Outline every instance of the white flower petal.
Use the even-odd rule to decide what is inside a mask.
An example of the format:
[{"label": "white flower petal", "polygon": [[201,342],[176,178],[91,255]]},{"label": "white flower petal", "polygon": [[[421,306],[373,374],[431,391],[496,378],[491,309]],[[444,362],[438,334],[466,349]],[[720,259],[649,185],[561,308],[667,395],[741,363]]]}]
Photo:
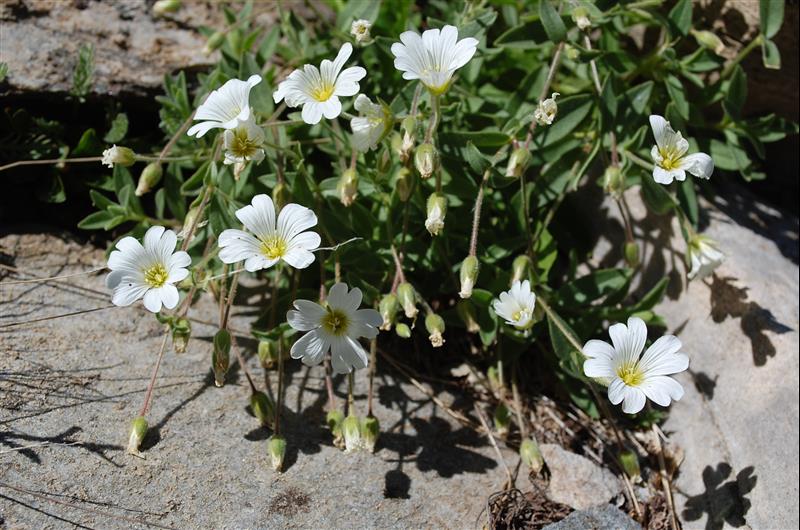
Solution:
[{"label": "white flower petal", "polygon": [[225,263],[230,264],[245,260],[255,256],[260,256],[261,252],[260,248],[261,244],[258,239],[246,232],[234,229],[227,229],[221,233],[218,240],[218,244],[220,248],[219,257]]},{"label": "white flower petal", "polygon": [[659,405],[664,407],[669,406],[672,400],[678,401],[682,398],[684,391],[682,386],[675,379],[665,376],[657,376],[653,377],[648,377],[639,387],[648,398]]},{"label": "white flower petal", "polygon": [[148,229],[144,236],[143,243],[144,248],[149,252],[158,252],[159,244],[162,236],[165,232],[165,227],[161,226],[153,226]]},{"label": "white flower petal", "polygon": [[308,208],[294,203],[290,203],[283,208],[278,216],[277,231],[287,242],[291,242],[302,232],[312,227],[317,225],[318,219],[314,212]]},{"label": "white flower petal", "polygon": [[616,376],[613,363],[610,359],[602,357],[597,358],[587,359],[584,363],[583,368],[585,376],[592,378],[612,378]]},{"label": "white flower petal", "polygon": [[304,364],[311,366],[319,364],[323,360],[325,352],[331,347],[326,338],[315,330],[312,330],[301,337],[293,344],[290,353],[291,357],[295,359],[301,359]]},{"label": "white flower petal", "polygon": [[609,385],[607,391],[608,397],[610,402],[615,405],[619,404],[624,399],[627,386],[625,384],[620,378],[615,378]]},{"label": "white flower petal", "polygon": [[615,357],[615,351],[613,347],[605,341],[594,339],[587,341],[583,348],[583,353],[586,357],[593,358],[603,358],[611,360]]},{"label": "white flower petal", "polygon": [[251,204],[243,207],[235,212],[236,216],[245,226],[249,230],[259,238],[267,238],[271,236],[275,233],[275,210],[273,201],[267,194],[258,194],[251,199]]},{"label": "white flower petal", "polygon": [[708,155],[704,153],[695,153],[682,158],[681,165],[681,169],[687,171],[698,178],[709,179],[713,173],[714,167],[713,159]]},{"label": "white flower petal", "polygon": [[160,288],[156,290],[159,294],[164,306],[168,309],[172,309],[177,306],[180,299],[179,294],[177,289],[174,285],[166,284]]},{"label": "white flower petal", "polygon": [[290,248],[282,258],[287,263],[294,268],[299,269],[303,269],[308,267],[314,262],[315,258],[314,254],[311,252],[302,248]]},{"label": "white flower petal", "polygon": [[352,321],[348,330],[348,335],[352,337],[364,337],[368,339],[375,338],[379,332],[379,328],[383,323],[383,319],[378,311],[371,309],[360,309],[355,311]]},{"label": "white flower petal", "polygon": [[144,298],[143,300],[145,308],[154,313],[158,313],[161,309],[162,305],[162,301],[161,294],[158,289],[150,289],[144,294]]},{"label": "white flower petal", "polygon": [[332,366],[334,373],[349,373],[354,369],[365,368],[368,364],[368,357],[366,352],[357,341],[347,336],[337,337],[331,341],[331,354]]},{"label": "white flower petal", "polygon": [[673,139],[674,133],[669,123],[666,119],[658,115],[650,115],[649,120],[657,146],[663,149],[669,147]]},{"label": "white flower petal", "polygon": [[644,392],[638,388],[626,386],[624,390],[623,411],[628,414],[635,414],[641,411],[644,407],[646,400]]},{"label": "white flower petal", "polygon": [[689,358],[684,354],[679,352],[681,345],[680,341],[676,336],[668,335],[660,338],[653,343],[646,351],[639,363],[640,369],[644,372],[647,377],[665,375],[669,375],[681,372],[687,369],[689,365]]},{"label": "white flower petal", "polygon": [[301,116],[304,122],[310,125],[314,125],[320,122],[323,114],[323,107],[318,101],[308,101],[303,106]]},{"label": "white flower petal", "polygon": [[624,363],[632,363],[638,360],[639,355],[643,349],[647,338],[647,330],[646,326],[642,320],[636,317],[632,317],[628,319],[628,326],[621,324],[615,324],[609,328],[609,333],[618,358]]},{"label": "white flower petal", "polygon": [[294,301],[295,310],[291,310],[287,312],[287,321],[291,327],[299,331],[306,331],[318,328],[321,324],[323,318],[327,313],[325,309],[318,304],[308,300],[299,299]]},{"label": "white flower petal", "polygon": [[116,287],[113,292],[112,303],[118,306],[128,306],[144,296],[148,289],[148,287],[134,283],[123,278],[121,282]]}]

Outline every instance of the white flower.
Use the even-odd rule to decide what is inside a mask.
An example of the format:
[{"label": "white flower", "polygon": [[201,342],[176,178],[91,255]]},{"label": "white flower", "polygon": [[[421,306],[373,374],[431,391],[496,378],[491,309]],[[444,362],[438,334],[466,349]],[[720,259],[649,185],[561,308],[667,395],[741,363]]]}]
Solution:
[{"label": "white flower", "polygon": [[643,409],[647,397],[661,406],[668,406],[672,400],[679,400],[684,394],[682,386],[674,379],[667,376],[687,370],[689,363],[688,355],[680,352],[681,342],[677,337],[670,335],[663,336],[657,340],[639,357],[645,345],[647,334],[646,324],[639,318],[630,317],[627,325],[619,323],[609,327],[609,333],[613,346],[601,340],[590,340],[583,346],[583,353],[588,358],[584,363],[584,372],[587,377],[596,378],[608,384],[608,397],[612,404],[623,403],[623,412],[633,415]]},{"label": "white flower", "polygon": [[391,51],[395,57],[394,67],[403,72],[403,78],[408,80],[419,79],[434,95],[440,95],[446,91],[456,70],[464,66],[474,55],[479,41],[470,37],[458,41],[458,31],[456,27],[447,24],[442,30],[436,29],[426,30],[421,36],[413,31],[403,32],[400,36],[401,43],[393,43]]},{"label": "white flower", "polygon": [[368,355],[358,341],[359,336],[371,339],[376,337],[383,319],[375,309],[358,309],[362,300],[362,294],[359,288],[354,288],[348,292],[348,286],[343,283],[337,283],[331,288],[324,307],[309,300],[296,300],[294,304],[295,310],[288,311],[287,320],[290,326],[296,330],[308,332],[294,343],[291,349],[291,358],[302,359],[303,363],[310,366],[319,364],[327,351],[331,351],[332,368],[335,373],[349,373],[354,368],[365,368],[368,364]]},{"label": "white flower", "polygon": [[359,113],[359,117],[352,118],[350,122],[353,133],[352,142],[355,148],[361,152],[376,148],[377,144],[387,135],[391,128],[392,122],[392,115],[388,108],[382,105],[373,103],[370,98],[363,94],[359,94],[355,101],[354,107]]},{"label": "white flower", "polygon": [[438,235],[444,227],[447,210],[447,201],[445,196],[440,193],[434,193],[429,196],[427,203],[427,216],[424,224],[426,228],[432,236]]},{"label": "white flower", "polygon": [[691,238],[688,248],[688,252],[691,264],[691,269],[688,274],[689,280],[698,279],[702,279],[712,274],[715,269],[724,261],[725,255],[717,248],[716,243],[710,238],[700,235],[696,235]]},{"label": "white flower", "polygon": [[558,110],[556,100],[560,93],[554,92],[551,97],[539,102],[537,109],[534,112],[534,118],[539,125],[551,125],[555,118]]},{"label": "white flower", "polygon": [[300,269],[308,267],[315,259],[312,251],[319,247],[321,239],[317,233],[305,230],[317,225],[317,218],[313,211],[297,204],[291,203],[282,208],[276,220],[276,211],[272,200],[266,193],[254,196],[250,204],[236,211],[235,215],[252,234],[239,229],[227,229],[220,234],[218,242],[220,249],[219,257],[225,263],[230,264],[245,260],[245,270],[252,272],[270,267],[282,260],[295,268]]},{"label": "white flower", "polygon": [[211,92],[195,113],[194,120],[206,120],[194,125],[189,129],[187,134],[199,138],[206,134],[209,130],[216,128],[231,129],[236,128],[240,121],[246,121],[250,116],[249,95],[252,88],[260,83],[262,79],[259,75],[252,75],[245,81],[234,79],[229,80],[220,88]]},{"label": "white flower", "polygon": [[355,39],[357,43],[362,43],[370,39],[370,31],[372,24],[369,20],[362,19],[352,21],[350,33]]},{"label": "white flower", "polygon": [[511,325],[520,330],[525,330],[530,328],[533,324],[533,317],[536,299],[535,295],[531,290],[530,283],[527,279],[523,281],[515,281],[509,290],[504,292],[500,293],[499,298],[493,301],[492,307],[497,315],[506,320],[507,324]]},{"label": "white flower", "polygon": [[223,136],[225,152],[224,164],[242,164],[248,161],[259,162],[263,159],[265,155],[262,147],[265,137],[263,129],[257,126],[251,114],[247,120],[239,122],[235,128],[225,130]]},{"label": "white flower", "polygon": [[366,70],[361,67],[352,67],[342,70],[343,66],[353,52],[351,43],[344,43],[333,63],[327,59],[323,60],[319,69],[315,66],[306,64],[302,69],[295,70],[283,81],[279,85],[273,96],[275,103],[285,100],[286,104],[290,107],[302,106],[302,120],[308,124],[317,124],[323,116],[328,119],[335,119],[341,112],[342,106],[338,96],[352,96],[358,93],[360,87],[358,82],[366,76]]},{"label": "white flower", "polygon": [[153,226],[145,233],[143,246],[137,239],[129,236],[122,239],[116,244],[116,249],[109,256],[108,267],[112,272],[106,277],[106,284],[108,288],[114,289],[112,301],[116,306],[129,306],[139,299],[144,297],[144,306],[150,311],[155,313],[161,311],[162,304],[170,310],[177,305],[179,300],[178,290],[173,284],[186,278],[189,273],[187,268],[191,263],[191,257],[184,251],[174,252],[177,238],[175,233],[160,226]]},{"label": "white flower", "polygon": [[102,154],[102,159],[101,163],[112,169],[116,163],[117,164],[127,167],[132,165],[136,162],[135,153],[129,148],[121,146],[112,145],[112,147],[104,150]]},{"label": "white flower", "polygon": [[711,157],[704,153],[698,153],[686,155],[689,145],[688,141],[682,137],[681,133],[673,130],[669,123],[662,116],[651,115],[649,119],[657,145],[652,147],[651,155],[655,163],[653,175],[655,181],[662,184],[669,184],[675,179],[679,181],[685,180],[687,171],[695,176],[706,179],[710,178],[714,169],[714,163]]},{"label": "white flower", "polygon": [[571,15],[572,19],[580,30],[584,30],[591,27],[591,22],[588,11],[584,6],[578,6],[573,10]]}]

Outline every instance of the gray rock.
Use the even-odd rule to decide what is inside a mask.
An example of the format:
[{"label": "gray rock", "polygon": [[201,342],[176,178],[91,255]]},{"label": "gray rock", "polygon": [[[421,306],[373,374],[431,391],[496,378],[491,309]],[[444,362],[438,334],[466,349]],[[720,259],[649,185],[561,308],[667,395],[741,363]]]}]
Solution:
[{"label": "gray rock", "polygon": [[560,521],[543,527],[543,530],[641,530],[641,526],[626,514],[617,508],[611,505],[593,507],[585,510],[576,511]]},{"label": "gray rock", "polygon": [[615,496],[621,492],[623,486],[619,479],[612,473],[584,457],[566,450],[555,444],[541,444],[541,452],[551,474],[549,485],[546,494],[549,499],[555,502],[568,505],[576,510],[580,510],[607,503]]}]

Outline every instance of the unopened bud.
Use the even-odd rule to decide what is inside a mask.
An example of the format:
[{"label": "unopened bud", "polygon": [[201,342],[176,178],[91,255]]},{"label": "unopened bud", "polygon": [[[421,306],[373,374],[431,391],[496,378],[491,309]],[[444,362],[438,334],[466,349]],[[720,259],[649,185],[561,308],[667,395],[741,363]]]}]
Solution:
[{"label": "unopened bud", "polygon": [[503,388],[504,385],[501,379],[499,370],[496,365],[493,365],[488,368],[487,373],[487,377],[489,381],[490,386],[493,391],[497,391]]},{"label": "unopened bud", "polygon": [[639,249],[638,244],[632,241],[624,243],[624,254],[625,260],[627,264],[630,268],[634,268],[638,267],[640,263],[639,258]]},{"label": "unopened bud", "polygon": [[385,330],[390,330],[395,321],[397,313],[400,308],[396,294],[391,293],[384,296],[379,303],[379,311],[383,319],[383,322],[380,329]]},{"label": "unopened bud", "polygon": [[225,31],[217,31],[210,36],[204,47],[203,52],[205,55],[209,55],[222,46],[225,40]]},{"label": "unopened bud", "polygon": [[229,368],[230,360],[230,352],[231,340],[230,333],[225,329],[221,329],[215,335],[213,341],[214,348],[212,356],[212,366],[215,378],[215,383],[218,388],[224,386],[226,374]]},{"label": "unopened bud", "polygon": [[172,326],[172,330],[173,348],[176,354],[185,353],[191,333],[191,323],[185,318],[179,318]]},{"label": "unopened bud", "polygon": [[284,437],[275,433],[267,440],[268,448],[268,452],[270,459],[271,465],[274,470],[279,472],[282,471],[284,459],[285,456],[287,443]]},{"label": "unopened bud", "polygon": [[353,204],[357,196],[358,188],[358,175],[354,169],[347,169],[341,175],[337,184],[337,191],[342,204],[347,207]]},{"label": "unopened bud", "polygon": [[638,457],[636,453],[628,449],[624,449],[618,454],[619,461],[626,474],[631,480],[634,483],[638,483],[641,479],[641,472]]},{"label": "unopened bud", "polygon": [[351,413],[345,418],[342,427],[345,445],[345,452],[349,453],[358,450],[361,446],[361,437],[360,422],[358,417]]},{"label": "unopened bud", "polygon": [[460,300],[456,305],[456,309],[457,313],[464,323],[468,332],[473,333],[480,331],[480,326],[478,322],[474,306],[467,300]]},{"label": "unopened bud", "polygon": [[135,196],[141,196],[147,193],[162,179],[163,171],[160,163],[156,162],[152,162],[145,167],[140,175],[137,187],[135,191]]},{"label": "unopened bud", "polygon": [[470,255],[465,258],[462,262],[460,270],[460,282],[461,288],[459,294],[461,298],[466,299],[471,297],[475,283],[476,283],[479,270],[479,263],[477,257]]},{"label": "unopened bud", "polygon": [[717,55],[721,55],[724,51],[726,47],[722,40],[714,32],[706,30],[699,30],[691,29],[690,32],[694,37],[699,45],[704,47],[712,51]]},{"label": "unopened bud", "polygon": [[524,147],[517,147],[511,154],[509,158],[505,174],[506,177],[511,178],[519,178],[527,168],[532,158],[530,151]]},{"label": "unopened bud", "polygon": [[139,449],[147,433],[148,428],[148,424],[146,420],[142,415],[134,419],[131,424],[128,444],[127,449],[127,453],[137,456],[142,456]]},{"label": "unopened bud", "polygon": [[259,421],[262,426],[266,427],[270,427],[273,425],[275,416],[275,408],[272,401],[264,392],[258,391],[254,391],[251,396],[250,403],[251,408],[254,415]]},{"label": "unopened bud", "polygon": [[101,163],[112,169],[116,165],[120,165],[124,167],[128,167],[134,164],[136,160],[135,152],[129,148],[121,146],[112,145],[112,147],[103,151]]},{"label": "unopened bud", "polygon": [[520,445],[520,457],[522,461],[534,474],[538,474],[543,467],[544,461],[537,443],[535,440],[529,438],[522,441]]},{"label": "unopened bud", "polygon": [[278,360],[278,350],[276,341],[270,339],[267,339],[259,341],[258,351],[258,355],[261,366],[265,369],[270,369],[276,365]]},{"label": "unopened bud", "polygon": [[447,199],[443,194],[436,192],[430,195],[427,202],[427,217],[425,223],[426,228],[432,236],[438,235],[444,227],[444,223],[447,211]]},{"label": "unopened bud", "polygon": [[540,125],[551,125],[556,117],[558,108],[557,107],[556,98],[561,94],[554,92],[551,97],[539,102],[537,109],[534,112],[534,120]]},{"label": "unopened bud", "polygon": [[198,221],[198,216],[200,212],[199,205],[189,209],[184,219],[182,229],[179,235],[182,238],[188,238],[190,230],[199,228],[199,226],[194,226]]},{"label": "unopened bud", "polygon": [[621,197],[625,189],[625,177],[619,166],[609,166],[605,171],[603,177],[603,186],[605,191],[613,196],[618,198]]},{"label": "unopened bud", "polygon": [[341,448],[345,447],[344,446],[343,427],[344,415],[339,409],[332,409],[327,413],[326,422],[332,434],[334,446]]},{"label": "unopened bud", "polygon": [[429,178],[434,172],[438,168],[439,158],[438,152],[436,148],[433,144],[427,142],[420,145],[416,150],[414,156],[415,167],[423,179]]},{"label": "unopened bud", "polygon": [[402,120],[401,126],[403,130],[402,140],[399,149],[400,160],[405,163],[409,158],[412,151],[414,149],[416,132],[416,120],[414,116],[408,116]]},{"label": "unopened bud", "polygon": [[178,11],[181,7],[181,0],[157,0],[153,6],[152,11],[155,16],[162,16],[168,13],[172,13]]},{"label": "unopened bud", "polygon": [[577,60],[580,56],[580,51],[576,47],[569,44],[565,44],[564,48],[564,52],[567,58],[573,61]]},{"label": "unopened bud", "polygon": [[388,147],[384,146],[381,150],[380,154],[377,161],[377,168],[380,179],[388,172],[392,164],[392,160],[391,153]]},{"label": "unopened bud", "polygon": [[374,453],[377,441],[380,434],[380,425],[378,419],[373,416],[367,416],[361,424],[361,436],[363,445],[370,453]]},{"label": "unopened bud", "polygon": [[276,208],[279,210],[289,203],[290,198],[288,189],[284,182],[278,182],[274,187],[272,191],[272,198]]},{"label": "unopened bud", "polygon": [[397,289],[397,297],[399,302],[402,307],[407,318],[411,319],[415,318],[418,313],[418,310],[416,306],[416,293],[413,287],[410,283],[404,282],[399,285]]},{"label": "unopened bud", "polygon": [[425,319],[425,324],[426,328],[429,333],[429,339],[433,347],[441,347],[445,342],[445,341],[442,335],[445,329],[445,323],[440,315],[433,313],[429,313]]},{"label": "unopened bud", "polygon": [[512,273],[511,284],[517,281],[521,282],[529,278],[531,267],[531,259],[526,255],[520,255],[515,258],[512,264]]},{"label": "unopened bud", "polygon": [[591,22],[588,11],[585,7],[579,6],[574,8],[571,15],[572,19],[580,30],[584,30],[591,27]]},{"label": "unopened bud", "polygon": [[411,338],[411,331],[410,327],[406,324],[401,322],[396,324],[395,329],[396,334],[401,338],[406,339]]},{"label": "unopened bud", "polygon": [[398,170],[395,184],[395,188],[401,202],[406,202],[408,201],[413,190],[414,182],[414,175],[407,167],[402,167]]},{"label": "unopened bud", "polygon": [[494,422],[495,428],[499,437],[504,438],[508,435],[511,422],[511,413],[507,406],[501,401],[497,406],[494,412]]}]

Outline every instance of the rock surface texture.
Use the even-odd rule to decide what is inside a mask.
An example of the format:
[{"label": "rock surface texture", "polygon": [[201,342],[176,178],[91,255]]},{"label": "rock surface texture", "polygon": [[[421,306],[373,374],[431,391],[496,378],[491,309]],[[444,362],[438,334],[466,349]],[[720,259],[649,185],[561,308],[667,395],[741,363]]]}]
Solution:
[{"label": "rock surface texture", "polygon": [[578,511],[572,513],[559,522],[550,524],[544,527],[543,530],[585,530],[589,529],[626,530],[641,530],[641,526],[627,515],[612,505],[605,505]]},{"label": "rock surface texture", "polygon": [[622,491],[622,483],[613,473],[599,466],[587,458],[564,449],[558,445],[552,444],[542,444],[540,450],[551,474],[546,494],[551,501],[567,505],[577,510],[583,510],[607,503]]}]

